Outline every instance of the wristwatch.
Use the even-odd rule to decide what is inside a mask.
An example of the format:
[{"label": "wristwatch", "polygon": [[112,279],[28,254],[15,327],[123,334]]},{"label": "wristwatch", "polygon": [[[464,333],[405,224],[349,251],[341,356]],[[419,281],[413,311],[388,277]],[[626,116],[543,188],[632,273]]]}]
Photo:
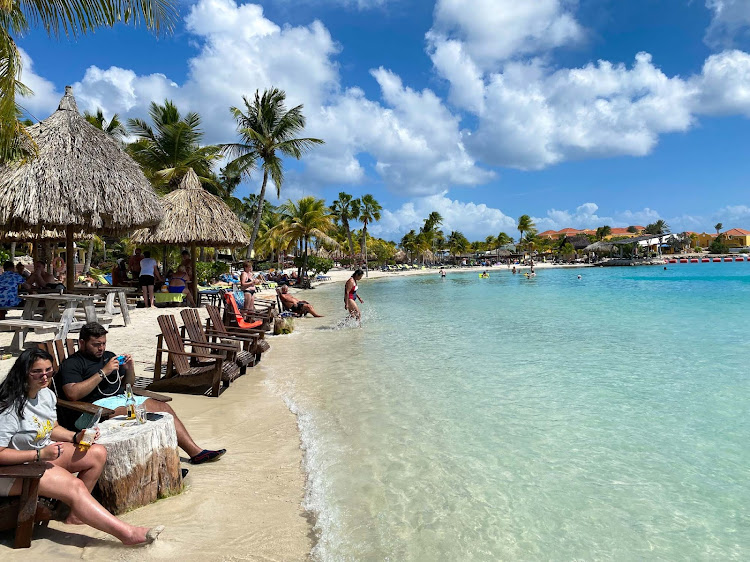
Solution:
[{"label": "wristwatch", "polygon": [[100,379],[103,379],[105,376],[105,374],[103,370],[101,368],[98,372]]}]

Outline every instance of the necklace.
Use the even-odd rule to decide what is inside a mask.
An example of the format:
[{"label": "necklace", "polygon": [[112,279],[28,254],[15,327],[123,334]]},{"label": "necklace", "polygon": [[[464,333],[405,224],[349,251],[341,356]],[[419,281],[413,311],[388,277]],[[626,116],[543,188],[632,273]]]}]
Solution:
[{"label": "necklace", "polygon": [[[117,387],[114,392],[110,393],[106,393],[99,388],[99,391],[102,396],[107,397],[112,396],[118,393],[121,387],[121,379],[118,371],[114,371],[115,375],[115,380],[110,380],[108,375],[105,375],[100,383],[106,381],[110,385],[117,383]],[[112,375],[112,373],[109,374]]]}]

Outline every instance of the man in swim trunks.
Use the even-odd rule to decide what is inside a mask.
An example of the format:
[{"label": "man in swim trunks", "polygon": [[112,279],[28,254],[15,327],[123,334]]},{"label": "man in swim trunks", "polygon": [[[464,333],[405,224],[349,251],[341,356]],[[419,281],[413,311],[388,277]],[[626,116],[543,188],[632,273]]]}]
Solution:
[{"label": "man in swim trunks", "polygon": [[[106,336],[108,332],[98,323],[92,322],[82,326],[79,337],[79,350],[60,364],[59,375],[64,396],[69,400],[88,402],[114,410],[116,415],[126,414],[124,387],[135,382],[135,370],[132,356],[126,354],[121,366],[115,354],[106,350]],[[171,407],[166,403],[140,396],[135,396],[136,404],[145,404],[147,411],[168,413],[173,416],[179,446],[188,454],[193,465],[219,459],[226,450],[204,450],[197,445]],[[87,423],[86,414],[76,421],[76,427]]]},{"label": "man in swim trunks", "polygon": [[283,307],[291,311],[296,314],[304,315],[308,313],[315,317],[321,317],[323,316],[317,313],[309,302],[300,300],[296,298],[288,293],[289,287],[285,285],[280,289],[279,297],[282,303]]}]

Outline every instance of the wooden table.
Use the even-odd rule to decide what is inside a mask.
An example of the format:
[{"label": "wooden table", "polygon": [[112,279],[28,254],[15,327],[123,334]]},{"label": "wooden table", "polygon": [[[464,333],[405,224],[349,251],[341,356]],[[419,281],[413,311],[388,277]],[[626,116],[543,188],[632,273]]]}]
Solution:
[{"label": "wooden table", "polygon": [[173,418],[169,413],[148,413],[148,422],[140,425],[134,420],[128,420],[123,416],[117,416],[99,424],[101,436],[97,442],[107,448],[107,459],[98,482],[101,503],[109,511],[116,515],[153,502],[159,499],[180,493],[183,487],[176,433]]},{"label": "wooden table", "polygon": [[43,320],[48,321],[57,321],[61,320],[60,305],[62,304],[66,310],[71,309],[75,310],[81,306],[85,310],[86,322],[94,322],[98,321],[97,315],[94,302],[96,297],[92,295],[68,294],[32,294],[30,295],[19,295],[25,302],[22,318],[26,320],[33,320],[33,316],[36,309],[43,300],[45,309]]},{"label": "wooden table", "polygon": [[127,303],[127,294],[134,294],[137,290],[133,288],[125,287],[115,287],[109,286],[105,287],[74,287],[73,294],[89,295],[96,296],[105,296],[105,313],[110,314],[115,314],[114,304],[116,297],[123,317],[124,325],[128,326],[131,322],[129,314],[129,309]]}]

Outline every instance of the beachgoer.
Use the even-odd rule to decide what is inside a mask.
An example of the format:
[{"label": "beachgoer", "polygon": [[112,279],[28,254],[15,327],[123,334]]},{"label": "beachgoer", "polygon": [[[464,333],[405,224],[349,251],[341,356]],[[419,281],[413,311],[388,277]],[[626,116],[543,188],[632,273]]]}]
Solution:
[{"label": "beachgoer", "polygon": [[577,278],[578,279],[580,280],[582,277],[581,275],[578,275]]},{"label": "beachgoer", "polygon": [[[132,526],[109,513],[91,495],[106,460],[107,451],[102,445],[93,444],[84,452],[77,447],[83,432],[74,433],[58,425],[56,411],[57,396],[48,387],[54,374],[51,355],[44,350],[33,348],[21,353],[0,387],[0,465],[13,465],[45,460],[53,466],[45,471],[39,482],[39,495],[59,500],[70,507],[70,513],[65,521],[66,524],[85,524],[112,535],[127,545],[147,544],[154,541],[164,527],[149,528]],[[23,483],[22,479],[0,479],[0,496],[16,496],[21,494]]]},{"label": "beachgoer", "polygon": [[27,283],[31,288],[51,290],[62,293],[65,288],[63,284],[51,274],[46,271],[46,264],[41,261],[37,261],[33,272],[28,279]]},{"label": "beachgoer", "polygon": [[364,274],[361,269],[357,269],[345,284],[345,308],[351,317],[361,320],[361,314],[356,302],[357,298],[362,303],[364,302],[357,293],[358,288],[357,283],[362,278]]},{"label": "beachgoer", "polygon": [[446,277],[446,273],[444,269],[441,266],[440,272],[440,276],[442,277]]},{"label": "beachgoer", "polygon": [[139,284],[142,290],[143,297],[146,307],[150,307],[155,306],[154,297],[154,285],[156,280],[162,281],[157,262],[150,255],[150,251],[145,251],[143,257],[140,263],[140,271]]},{"label": "beachgoer", "polygon": [[[24,279],[15,269],[12,261],[8,260],[3,265],[4,271],[0,276],[0,307],[15,307],[21,305],[21,300],[18,296],[19,288],[29,289]],[[3,316],[6,311],[1,311]]]},{"label": "beachgoer", "polygon": [[185,266],[181,265],[178,268],[177,273],[173,273],[169,276],[168,293],[181,293],[185,295],[189,305],[194,308],[195,305],[193,297],[189,290],[190,277],[187,274]]},{"label": "beachgoer", "polygon": [[53,274],[57,278],[64,284],[66,277],[67,273],[66,268],[66,264],[63,258],[57,255],[52,261]]},{"label": "beachgoer", "polygon": [[191,292],[193,288],[193,283],[195,278],[194,273],[194,265],[190,255],[190,252],[184,249],[181,253],[182,260],[181,263],[185,268],[185,270],[189,278],[188,288]]},{"label": "beachgoer", "polygon": [[129,258],[128,267],[131,273],[132,279],[138,281],[140,276],[141,268],[141,262],[144,257],[142,253],[141,248],[136,248],[134,254]]},{"label": "beachgoer", "polygon": [[514,265],[512,269],[512,273],[514,276],[517,272],[516,268]]},{"label": "beachgoer", "polygon": [[283,285],[279,293],[279,297],[285,309],[287,309],[296,314],[304,315],[308,313],[315,317],[324,317],[317,313],[309,302],[300,300],[288,293],[289,289],[287,285]]},{"label": "beachgoer", "polygon": [[244,295],[244,302],[243,309],[246,311],[255,311],[254,302],[254,297],[256,290],[255,282],[253,274],[252,262],[246,260],[243,264],[243,270],[240,276],[240,287]]},{"label": "beachgoer", "polygon": [[19,262],[16,265],[16,272],[23,277],[25,281],[30,277],[31,273],[25,266],[23,263]]},{"label": "beachgoer", "polygon": [[[79,350],[60,365],[59,377],[62,384],[62,391],[69,400],[88,402],[114,410],[116,415],[126,414],[124,386],[135,383],[135,374],[133,358],[128,354],[124,354],[124,362],[121,366],[116,355],[106,350],[106,336],[108,332],[98,323],[92,322],[82,326],[79,337]],[[198,464],[219,459],[227,451],[223,450],[204,450],[195,443],[183,424],[169,405],[163,402],[135,395],[136,405],[144,404],[148,412],[166,412],[173,416],[179,446],[189,455],[193,464]],[[77,427],[87,422],[88,415],[83,415],[76,422]]]},{"label": "beachgoer", "polygon": [[128,280],[127,277],[127,267],[124,258],[119,258],[113,267],[112,272],[112,286],[124,286]]}]

